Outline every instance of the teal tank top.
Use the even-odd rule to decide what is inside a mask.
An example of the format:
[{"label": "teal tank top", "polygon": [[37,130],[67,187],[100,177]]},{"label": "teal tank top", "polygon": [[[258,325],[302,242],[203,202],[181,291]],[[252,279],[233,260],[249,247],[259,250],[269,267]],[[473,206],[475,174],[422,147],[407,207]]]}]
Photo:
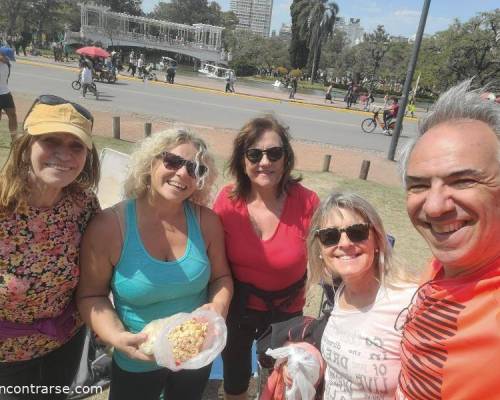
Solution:
[{"label": "teal tank top", "polygon": [[[206,251],[206,247],[193,206],[189,201],[185,201],[183,206],[187,224],[188,236],[185,252],[179,259],[172,261],[163,261],[152,257],[145,248],[139,234],[136,217],[136,200],[129,200],[126,205],[125,212],[125,220],[126,230],[120,258],[114,269],[111,284],[116,312],[127,330],[133,333],[139,333],[146,324],[153,320],[170,316],[180,312],[190,312],[208,301],[208,292],[207,288],[210,276],[210,264]],[[124,354],[115,350],[113,356],[115,361],[121,369],[131,372],[144,372],[162,368],[155,363],[132,360]]]}]

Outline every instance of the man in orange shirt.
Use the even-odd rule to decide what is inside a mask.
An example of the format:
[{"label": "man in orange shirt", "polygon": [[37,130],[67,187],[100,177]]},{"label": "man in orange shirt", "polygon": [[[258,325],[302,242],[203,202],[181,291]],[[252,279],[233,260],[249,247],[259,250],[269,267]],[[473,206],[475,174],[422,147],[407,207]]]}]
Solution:
[{"label": "man in orange shirt", "polygon": [[434,256],[426,275],[425,283],[420,287],[408,312],[398,318],[404,328],[401,349],[402,367],[397,394],[398,399],[426,400],[439,399],[500,399],[498,363],[500,356],[500,108],[493,102],[482,100],[479,92],[469,90],[471,81],[466,81],[450,89],[439,98],[430,114],[420,122],[418,137],[408,147],[401,158],[402,171],[407,194],[407,211],[414,226],[427,242]]}]

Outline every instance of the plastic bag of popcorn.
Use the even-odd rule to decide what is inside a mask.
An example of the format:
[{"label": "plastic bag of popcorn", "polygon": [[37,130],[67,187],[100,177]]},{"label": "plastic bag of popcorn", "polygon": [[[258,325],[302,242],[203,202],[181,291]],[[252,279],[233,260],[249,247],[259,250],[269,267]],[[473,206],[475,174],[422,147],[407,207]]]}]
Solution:
[{"label": "plastic bag of popcorn", "polygon": [[227,330],[224,319],[218,314],[212,311],[202,310],[198,310],[192,313],[180,313],[170,317],[168,322],[164,325],[157,338],[154,344],[154,354],[157,364],[165,367],[173,371],[185,369],[198,369],[209,364],[218,356],[225,346],[227,338]]}]

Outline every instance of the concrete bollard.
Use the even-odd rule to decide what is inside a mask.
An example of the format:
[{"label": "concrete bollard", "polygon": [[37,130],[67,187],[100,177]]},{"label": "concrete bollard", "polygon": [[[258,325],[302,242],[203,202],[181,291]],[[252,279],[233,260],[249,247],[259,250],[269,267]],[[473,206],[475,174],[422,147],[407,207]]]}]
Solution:
[{"label": "concrete bollard", "polygon": [[144,125],[144,133],[145,137],[147,137],[151,136],[152,126],[153,125],[149,122],[146,122]]},{"label": "concrete bollard", "polygon": [[328,172],[330,168],[331,157],[333,156],[329,155],[324,155],[323,163],[322,172]]},{"label": "concrete bollard", "polygon": [[363,160],[359,176],[360,179],[366,180],[367,178],[370,166],[370,161],[366,160]]},{"label": "concrete bollard", "polygon": [[112,128],[113,138],[118,139],[120,139],[120,118],[119,116],[116,116],[112,117]]}]

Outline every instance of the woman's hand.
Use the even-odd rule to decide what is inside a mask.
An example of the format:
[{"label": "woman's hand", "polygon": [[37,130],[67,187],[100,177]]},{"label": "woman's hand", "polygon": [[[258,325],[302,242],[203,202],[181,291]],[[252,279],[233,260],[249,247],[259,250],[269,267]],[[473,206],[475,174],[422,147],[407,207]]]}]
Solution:
[{"label": "woman's hand", "polygon": [[142,351],[138,350],[140,345],[147,340],[147,334],[143,333],[134,334],[129,332],[123,331],[117,335],[116,340],[112,344],[115,348],[123,353],[130,358],[137,360],[144,361],[155,361],[154,355],[145,355]]},{"label": "woman's hand", "polygon": [[225,317],[227,313],[227,307],[223,304],[216,302],[211,302],[203,305],[198,308],[200,310],[204,310],[216,312],[216,313],[224,318],[226,318]]},{"label": "woman's hand", "polygon": [[287,363],[285,363],[281,365],[282,370],[282,374],[284,381],[285,385],[287,388],[287,389],[291,387],[293,383],[293,379],[288,372]]}]

